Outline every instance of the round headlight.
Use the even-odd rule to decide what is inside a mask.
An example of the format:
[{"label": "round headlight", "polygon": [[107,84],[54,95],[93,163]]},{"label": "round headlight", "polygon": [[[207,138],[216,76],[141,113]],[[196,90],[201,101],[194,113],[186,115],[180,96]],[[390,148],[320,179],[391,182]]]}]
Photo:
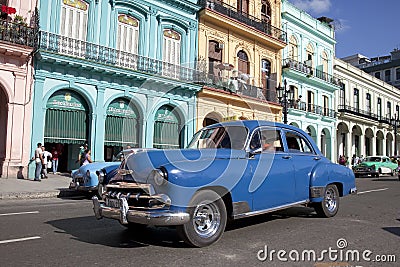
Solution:
[{"label": "round headlight", "polygon": [[152,172],[150,174],[151,178],[153,179],[155,184],[159,186],[160,186],[166,183],[167,182],[167,178],[166,173],[159,169],[154,169],[156,170],[152,170]]},{"label": "round headlight", "polygon": [[89,179],[91,174],[90,172],[91,171],[87,170],[86,175]]}]

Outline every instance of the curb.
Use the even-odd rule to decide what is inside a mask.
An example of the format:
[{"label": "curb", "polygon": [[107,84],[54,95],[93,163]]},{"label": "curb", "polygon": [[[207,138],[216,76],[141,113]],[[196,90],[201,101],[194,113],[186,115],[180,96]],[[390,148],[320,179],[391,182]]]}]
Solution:
[{"label": "curb", "polygon": [[50,198],[59,198],[68,197],[81,196],[83,195],[79,192],[73,190],[67,189],[62,189],[60,190],[49,191],[43,192],[20,192],[0,193],[0,200],[6,200],[27,199],[31,199]]}]

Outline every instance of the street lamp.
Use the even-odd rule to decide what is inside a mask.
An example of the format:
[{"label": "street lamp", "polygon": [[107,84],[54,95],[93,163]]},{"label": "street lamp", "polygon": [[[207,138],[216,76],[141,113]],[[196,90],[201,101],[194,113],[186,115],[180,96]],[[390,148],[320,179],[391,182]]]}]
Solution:
[{"label": "street lamp", "polygon": [[399,119],[397,115],[397,113],[394,118],[391,118],[391,125],[393,126],[394,134],[394,156],[397,156],[397,131],[399,124]]},{"label": "street lamp", "polygon": [[284,83],[284,87],[279,86],[277,89],[277,96],[279,101],[283,107],[283,123],[286,124],[287,124],[288,105],[291,100],[292,102],[293,96],[293,91],[290,91],[292,90],[286,88],[287,86],[287,82],[285,78]]}]

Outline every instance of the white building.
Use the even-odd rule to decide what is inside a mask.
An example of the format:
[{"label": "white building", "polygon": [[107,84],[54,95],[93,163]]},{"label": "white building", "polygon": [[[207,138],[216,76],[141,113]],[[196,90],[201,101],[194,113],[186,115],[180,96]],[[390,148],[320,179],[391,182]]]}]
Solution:
[{"label": "white building", "polygon": [[[334,65],[334,74],[341,80],[342,84],[341,88],[336,92],[335,105],[338,111],[336,156],[343,155],[350,157],[354,154],[358,156],[383,155],[391,156],[395,154],[399,154],[399,144],[400,139],[395,137],[395,132],[398,126],[400,98],[400,89],[388,84],[381,80],[365,72],[342,60],[335,58]],[[397,143],[396,149],[395,142]]]}]

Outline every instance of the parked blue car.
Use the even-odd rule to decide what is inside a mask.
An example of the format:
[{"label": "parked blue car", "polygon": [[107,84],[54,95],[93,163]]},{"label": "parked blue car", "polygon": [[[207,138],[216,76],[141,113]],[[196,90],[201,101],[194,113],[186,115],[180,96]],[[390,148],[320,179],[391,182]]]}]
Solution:
[{"label": "parked blue car", "polygon": [[99,183],[98,176],[95,172],[105,167],[113,169],[117,169],[121,163],[121,161],[116,161],[114,162],[96,162],[85,165],[76,170],[73,170],[71,173],[72,180],[69,186],[70,189],[78,191],[92,193],[96,193],[100,197],[104,192],[104,188],[103,183]]},{"label": "parked blue car", "polygon": [[105,217],[119,220],[121,224],[134,228],[145,225],[168,226],[176,226],[178,233],[186,243],[198,247],[210,245],[221,238],[228,220],[242,218],[287,208],[299,204],[312,205],[320,217],[331,217],[337,214],[339,207],[339,198],[356,192],[355,179],[353,172],[349,168],[333,163],[322,155],[317,146],[308,134],[298,128],[283,124],[263,121],[236,121],[216,124],[204,128],[195,134],[187,149],[173,150],[156,150],[137,153],[125,158],[117,172],[108,185],[102,201],[93,196],[94,212],[98,219]]}]

